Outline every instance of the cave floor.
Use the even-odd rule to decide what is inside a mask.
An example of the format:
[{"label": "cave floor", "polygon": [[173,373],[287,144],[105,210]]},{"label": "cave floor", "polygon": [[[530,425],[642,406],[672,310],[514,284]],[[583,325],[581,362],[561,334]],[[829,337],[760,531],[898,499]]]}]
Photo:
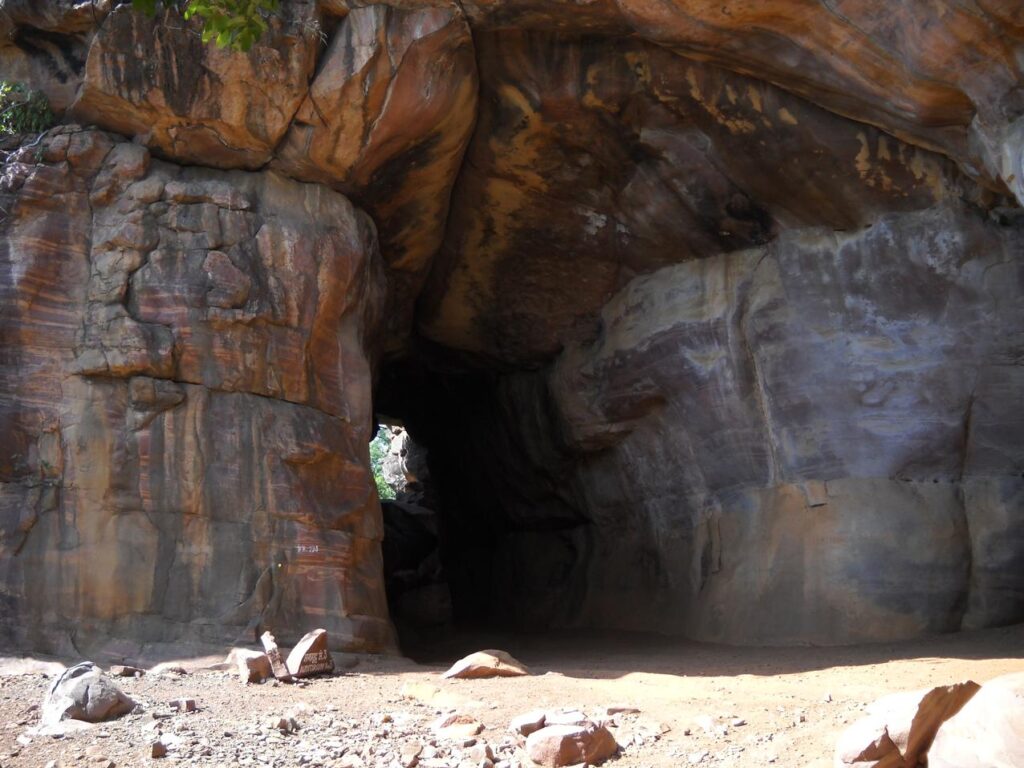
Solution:
[{"label": "cave floor", "polygon": [[[347,668],[342,674],[290,686],[273,683],[243,686],[232,672],[209,670],[210,658],[182,660],[189,674],[164,673],[117,680],[148,711],[58,738],[31,735],[53,665],[0,657],[0,766],[70,766],[172,764],[205,766],[306,765],[401,768],[403,747],[436,741],[437,757],[420,762],[421,768],[472,765],[468,749],[431,735],[430,725],[440,714],[454,709],[473,716],[486,727],[478,739],[489,744],[500,759],[526,761],[507,728],[512,717],[536,708],[576,707],[595,717],[612,705],[631,705],[641,710],[640,715],[618,715],[613,734],[627,745],[609,766],[831,766],[834,746],[843,729],[858,718],[865,705],[885,694],[972,679],[982,682],[1006,673],[1024,671],[1024,625],[904,643],[843,648],[748,649],[694,644],[650,636],[571,633],[536,635],[459,635],[414,653],[419,660],[362,656],[338,657]],[[438,674],[461,653],[487,647],[503,647],[531,666],[531,677],[468,681],[442,680]],[[302,729],[285,736],[267,726],[269,720],[293,714]],[[172,715],[167,702],[185,697],[197,700],[198,712]],[[164,760],[149,760],[150,743],[159,737],[171,750]]]}]

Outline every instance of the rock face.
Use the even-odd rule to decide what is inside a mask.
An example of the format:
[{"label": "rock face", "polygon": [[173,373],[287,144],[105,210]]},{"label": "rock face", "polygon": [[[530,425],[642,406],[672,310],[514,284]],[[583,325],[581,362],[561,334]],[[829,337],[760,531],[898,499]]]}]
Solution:
[{"label": "rock face", "polygon": [[0,231],[0,392],[0,635],[5,641],[56,650],[75,637],[88,644],[110,634],[149,641],[182,639],[229,640],[271,627],[289,639],[315,618],[342,648],[383,648],[389,643],[389,628],[380,577],[380,514],[366,453],[370,424],[370,372],[363,339],[372,331],[383,288],[372,225],[342,197],[322,187],[305,186],[277,176],[185,169],[151,160],[147,150],[104,133],[70,128],[49,135],[39,147],[11,155],[3,170],[3,208],[8,212]]},{"label": "rock face", "polygon": [[644,0],[326,0],[289,3],[248,55],[201,45],[193,28],[166,14],[149,20],[122,3],[0,2],[0,67],[45,92],[61,115],[113,131],[61,129],[16,151],[4,164],[0,222],[0,641],[53,649],[109,636],[249,642],[268,629],[289,645],[317,625],[341,648],[381,649],[390,645],[380,541],[384,532],[365,447],[377,412],[425,450],[429,473],[403,460],[391,469],[418,487],[390,511],[389,601],[429,624],[455,617],[523,625],[653,630],[730,643],[849,643],[997,625],[1024,620],[1024,73],[1024,12],[1014,0],[896,4],[875,0],[685,3]]}]

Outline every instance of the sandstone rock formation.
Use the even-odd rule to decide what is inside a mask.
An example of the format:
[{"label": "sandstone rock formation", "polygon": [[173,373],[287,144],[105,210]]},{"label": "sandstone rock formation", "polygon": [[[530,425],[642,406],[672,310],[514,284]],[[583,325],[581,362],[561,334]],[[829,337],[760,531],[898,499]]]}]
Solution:
[{"label": "sandstone rock formation", "polygon": [[55,651],[120,635],[143,641],[253,639],[262,626],[297,640],[308,618],[326,626],[343,647],[386,648],[389,630],[380,578],[380,515],[365,449],[370,427],[370,373],[363,340],[372,331],[383,288],[372,225],[342,197],[322,187],[305,186],[277,176],[187,169],[151,160],[147,150],[100,132],[67,128],[10,157],[2,170],[4,220],[0,240],[0,347],[0,553],[0,633],[5,641]]},{"label": "sandstone rock formation", "polygon": [[430,458],[415,504],[432,506],[429,557],[412,558],[395,536],[388,562],[429,564],[430,584],[460,619],[666,631],[729,643],[857,642],[1024,620],[1024,213],[1024,13],[1013,0],[695,2],[635,0],[327,0],[290,3],[248,55],[200,45],[193,26],[139,15],[122,2],[0,2],[0,66],[43,91],[62,115],[112,131],[61,129],[7,158],[0,215],[0,640],[49,648],[109,636],[249,641],[268,628],[288,642],[319,625],[342,647],[385,648],[390,640],[380,555],[382,527],[365,448],[376,412],[403,423]]}]

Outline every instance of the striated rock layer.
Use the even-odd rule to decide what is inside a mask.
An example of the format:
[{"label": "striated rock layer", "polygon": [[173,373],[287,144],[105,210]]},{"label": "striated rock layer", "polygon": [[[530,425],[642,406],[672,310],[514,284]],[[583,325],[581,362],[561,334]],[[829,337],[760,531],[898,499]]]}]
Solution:
[{"label": "striated rock layer", "polygon": [[451,483],[449,566],[456,608],[465,617],[542,626],[595,626],[680,632],[697,640],[770,644],[878,641],[1016,622],[1024,616],[1024,427],[1021,408],[1024,391],[1024,226],[1000,227],[976,209],[944,206],[883,217],[856,234],[815,228],[784,234],[767,246],[676,265],[636,279],[605,306],[595,338],[570,345],[550,366],[536,373],[450,377],[432,396],[448,407],[417,408],[411,395],[395,398],[407,410],[409,427],[431,448],[432,476]]},{"label": "striated rock layer", "polygon": [[371,379],[364,340],[375,324],[384,289],[373,226],[339,194],[266,174],[186,169],[152,160],[147,150],[101,132],[67,128],[13,154],[3,168],[0,255],[0,641],[51,651],[87,648],[112,637],[149,642],[253,640],[265,628],[295,640],[310,625],[324,626],[340,648],[381,650],[391,642],[380,573],[381,519],[366,452],[371,422]]}]

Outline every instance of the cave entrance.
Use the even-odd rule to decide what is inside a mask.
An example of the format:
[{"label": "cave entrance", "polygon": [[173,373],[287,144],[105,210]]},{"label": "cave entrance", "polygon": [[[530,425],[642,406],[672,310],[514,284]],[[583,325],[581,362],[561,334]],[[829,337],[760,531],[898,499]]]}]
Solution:
[{"label": "cave entrance", "polygon": [[[565,459],[557,453],[553,425],[544,408],[543,382],[539,375],[476,370],[407,360],[384,367],[378,387],[375,407],[389,451],[380,464],[388,481],[396,487],[397,499],[382,502],[385,522],[384,559],[389,608],[405,653],[447,640],[454,632],[475,634],[539,629],[568,624],[572,611],[573,579],[580,575],[587,535],[586,520],[564,500]],[[508,407],[510,402],[530,403],[529,413]],[[508,387],[520,389],[521,398],[508,398]],[[377,452],[385,447],[378,437]]]}]

